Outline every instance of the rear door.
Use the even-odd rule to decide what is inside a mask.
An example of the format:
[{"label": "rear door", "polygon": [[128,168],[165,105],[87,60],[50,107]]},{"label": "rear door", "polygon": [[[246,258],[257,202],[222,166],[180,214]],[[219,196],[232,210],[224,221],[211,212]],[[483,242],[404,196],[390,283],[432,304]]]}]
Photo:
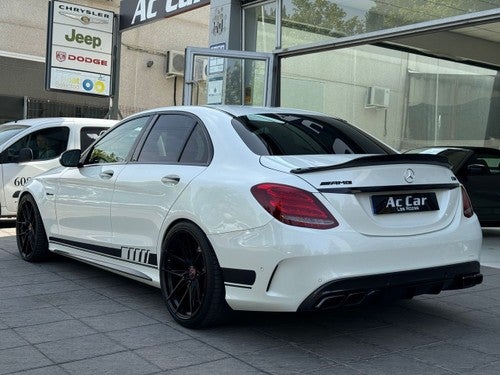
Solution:
[{"label": "rear door", "polygon": [[212,152],[210,141],[202,123],[192,115],[180,112],[162,114],[157,118],[142,147],[136,152],[131,163],[127,164],[116,180],[113,201],[111,207],[111,223],[113,230],[113,244],[122,249],[122,257],[130,261],[156,265],[156,246],[161,227],[169,210],[178,197],[188,186],[192,179],[204,170],[211,159]]},{"label": "rear door", "polygon": [[467,190],[472,202],[473,207],[477,214],[480,221],[483,226],[500,225],[500,151],[492,149],[488,150],[484,149],[480,149],[471,157],[458,173],[459,176]]}]

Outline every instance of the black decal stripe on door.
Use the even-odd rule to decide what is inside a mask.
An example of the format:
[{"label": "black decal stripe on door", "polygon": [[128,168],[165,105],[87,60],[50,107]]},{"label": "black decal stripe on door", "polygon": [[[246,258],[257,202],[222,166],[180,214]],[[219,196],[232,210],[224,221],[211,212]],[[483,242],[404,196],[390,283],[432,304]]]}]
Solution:
[{"label": "black decal stripe on door", "polygon": [[118,258],[121,260],[144,265],[157,267],[157,258],[156,254],[150,254],[147,263],[141,263],[135,262],[122,258],[122,248],[119,249],[108,247],[91,244],[75,241],[60,238],[56,237],[50,237],[49,241],[82,250],[86,250],[108,256]]},{"label": "black decal stripe on door", "polygon": [[90,244],[75,241],[54,237],[50,237],[48,241],[57,242],[61,244],[70,246],[85,250],[87,250],[112,256],[121,258],[121,253],[123,252],[119,249]]}]

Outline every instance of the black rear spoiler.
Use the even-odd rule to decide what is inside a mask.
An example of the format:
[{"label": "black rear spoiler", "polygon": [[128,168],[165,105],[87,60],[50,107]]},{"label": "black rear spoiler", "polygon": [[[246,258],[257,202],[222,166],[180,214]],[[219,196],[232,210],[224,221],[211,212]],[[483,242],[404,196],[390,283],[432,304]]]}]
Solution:
[{"label": "black rear spoiler", "polygon": [[393,154],[389,155],[376,155],[364,156],[341,164],[312,167],[292,169],[290,172],[296,174],[310,173],[312,172],[332,170],[349,168],[395,164],[427,164],[436,165],[450,169],[452,167],[447,158],[443,156],[426,154]]}]

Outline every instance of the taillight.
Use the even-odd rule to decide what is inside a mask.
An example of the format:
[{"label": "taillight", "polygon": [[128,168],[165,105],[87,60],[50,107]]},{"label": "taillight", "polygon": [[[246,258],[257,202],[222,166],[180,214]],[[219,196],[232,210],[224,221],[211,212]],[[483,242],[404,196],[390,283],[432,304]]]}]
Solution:
[{"label": "taillight", "polygon": [[467,192],[463,185],[462,187],[461,185],[462,196],[463,208],[463,212],[464,216],[468,218],[472,217],[474,213],[472,204]]},{"label": "taillight", "polygon": [[251,191],[256,200],[260,203],[262,207],[278,220],[288,225],[319,229],[326,229],[333,228],[339,225],[337,221],[320,201],[311,193],[291,186],[269,183],[263,183],[252,187]]}]

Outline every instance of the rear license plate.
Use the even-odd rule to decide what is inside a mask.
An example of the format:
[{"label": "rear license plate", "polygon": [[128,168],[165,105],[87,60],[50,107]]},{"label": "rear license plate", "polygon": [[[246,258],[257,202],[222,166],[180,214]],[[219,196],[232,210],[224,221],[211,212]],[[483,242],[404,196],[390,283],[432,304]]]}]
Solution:
[{"label": "rear license plate", "polygon": [[382,214],[404,213],[415,212],[434,211],[439,210],[439,207],[435,193],[410,193],[406,194],[376,195],[371,197],[373,213],[377,215]]}]

